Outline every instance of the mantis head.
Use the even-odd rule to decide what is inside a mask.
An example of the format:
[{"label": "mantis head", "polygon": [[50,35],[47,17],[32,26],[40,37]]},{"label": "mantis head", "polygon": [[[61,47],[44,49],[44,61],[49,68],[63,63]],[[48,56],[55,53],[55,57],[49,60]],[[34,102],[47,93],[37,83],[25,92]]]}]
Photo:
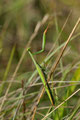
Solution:
[{"label": "mantis head", "polygon": [[26,51],[30,51],[31,47],[30,47],[26,49],[28,50]]}]

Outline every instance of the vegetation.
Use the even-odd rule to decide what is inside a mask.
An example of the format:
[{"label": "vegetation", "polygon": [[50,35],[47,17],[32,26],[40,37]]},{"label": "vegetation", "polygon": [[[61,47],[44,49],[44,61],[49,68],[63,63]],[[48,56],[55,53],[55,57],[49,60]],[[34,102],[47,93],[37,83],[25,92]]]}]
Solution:
[{"label": "vegetation", "polygon": [[[0,120],[80,120],[80,114],[79,116],[80,110],[80,42],[79,38],[80,34],[80,18],[79,16],[80,2],[75,0],[68,1],[62,0],[17,0],[10,0],[6,1],[4,0],[0,0]],[[44,32],[48,25],[48,29],[46,35],[46,41],[43,42],[43,47],[42,51],[38,52],[40,54],[35,54],[34,57],[36,63],[34,65],[33,60],[32,62],[33,57],[32,53],[36,53],[37,51],[41,50],[42,43],[42,39],[44,38]],[[46,73],[46,78],[41,81],[41,76],[44,77],[44,73]],[[51,104],[52,100],[52,95],[56,104]],[[30,53],[32,56],[32,60],[29,53],[29,47],[31,51]],[[40,76],[37,74],[41,71]],[[47,84],[47,89],[44,85]],[[45,80],[48,82],[45,84]],[[37,67],[34,66],[38,65]],[[39,66],[39,72],[38,69]],[[45,50],[44,48],[45,45]]]}]

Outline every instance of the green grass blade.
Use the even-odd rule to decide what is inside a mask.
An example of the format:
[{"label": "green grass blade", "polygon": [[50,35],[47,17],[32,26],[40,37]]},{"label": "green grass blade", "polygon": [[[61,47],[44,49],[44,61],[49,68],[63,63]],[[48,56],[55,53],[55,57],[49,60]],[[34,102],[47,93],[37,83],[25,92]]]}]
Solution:
[{"label": "green grass blade", "polygon": [[2,94],[3,88],[5,84],[5,82],[7,78],[8,73],[10,69],[13,58],[15,50],[15,46],[16,48],[15,44],[12,49],[10,57],[5,71],[2,82],[2,86],[0,88],[0,96]]},{"label": "green grass blade", "polygon": [[78,104],[77,105],[77,106],[74,110],[71,115],[67,120],[73,120],[74,115],[76,114],[79,109],[80,111],[80,103]]}]

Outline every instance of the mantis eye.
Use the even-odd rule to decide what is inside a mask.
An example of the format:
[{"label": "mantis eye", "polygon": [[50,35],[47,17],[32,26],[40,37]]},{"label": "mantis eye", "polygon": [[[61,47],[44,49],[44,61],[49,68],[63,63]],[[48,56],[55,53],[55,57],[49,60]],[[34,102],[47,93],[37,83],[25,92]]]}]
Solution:
[{"label": "mantis eye", "polygon": [[27,51],[31,51],[30,50],[31,47],[27,48]]}]

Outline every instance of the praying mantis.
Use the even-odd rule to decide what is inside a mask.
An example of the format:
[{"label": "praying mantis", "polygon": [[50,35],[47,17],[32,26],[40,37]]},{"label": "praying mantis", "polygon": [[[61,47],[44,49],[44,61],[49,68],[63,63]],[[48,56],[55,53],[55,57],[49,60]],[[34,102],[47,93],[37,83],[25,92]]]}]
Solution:
[{"label": "praying mantis", "polygon": [[43,52],[45,48],[46,38],[46,33],[48,29],[48,27],[47,27],[44,32],[43,35],[42,49],[41,50],[34,53],[32,53],[30,48],[27,49],[28,52],[30,56],[31,57],[34,64],[36,68],[41,79],[44,86],[45,90],[46,91],[52,105],[54,105],[55,101],[54,103],[54,98],[52,94],[51,90],[47,81],[47,76],[44,71],[42,67],[36,62],[33,56],[34,55],[35,55],[39,54]]}]

